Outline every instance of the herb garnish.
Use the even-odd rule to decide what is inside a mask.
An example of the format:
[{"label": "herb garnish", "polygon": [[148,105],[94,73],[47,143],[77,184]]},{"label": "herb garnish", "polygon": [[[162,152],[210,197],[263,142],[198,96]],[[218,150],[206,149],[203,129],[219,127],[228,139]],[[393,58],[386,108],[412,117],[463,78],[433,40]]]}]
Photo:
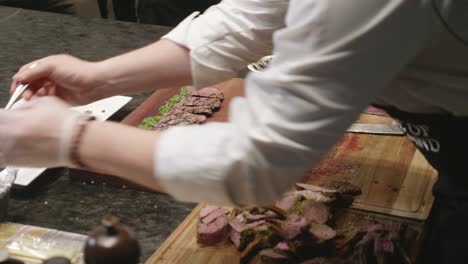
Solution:
[{"label": "herb garnish", "polygon": [[162,118],[165,114],[171,110],[174,105],[180,102],[183,98],[189,94],[189,91],[187,87],[182,87],[181,90],[180,94],[175,95],[166,101],[166,103],[162,106],[159,109],[158,115],[156,116],[145,118],[142,123],[139,127],[145,129],[150,129],[154,127]]}]

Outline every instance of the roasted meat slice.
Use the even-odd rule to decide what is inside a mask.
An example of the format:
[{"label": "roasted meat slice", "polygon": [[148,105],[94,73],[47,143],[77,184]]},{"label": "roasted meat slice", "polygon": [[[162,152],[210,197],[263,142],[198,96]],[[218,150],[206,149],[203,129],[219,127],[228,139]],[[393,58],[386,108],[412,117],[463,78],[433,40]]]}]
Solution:
[{"label": "roasted meat slice", "polygon": [[198,115],[189,113],[177,108],[175,108],[168,112],[159,122],[153,129],[155,130],[159,130],[164,129],[171,126],[188,125],[192,124],[196,124],[204,122],[207,118],[203,115]]},{"label": "roasted meat slice", "polygon": [[332,239],[333,238],[336,236],[336,231],[327,225],[323,224],[316,223],[312,222],[310,225],[309,232],[317,238],[319,242],[320,242]]},{"label": "roasted meat slice", "polygon": [[194,114],[200,114],[209,116],[213,114],[213,108],[210,106],[185,106],[181,105],[176,107],[186,112]]},{"label": "roasted meat slice", "polygon": [[299,235],[308,227],[308,223],[306,219],[303,217],[296,214],[290,214],[284,223],[282,227],[282,231],[286,239],[290,240],[295,238]]},{"label": "roasted meat slice", "polygon": [[198,107],[199,106],[208,106],[214,109],[220,107],[221,105],[221,100],[217,98],[201,97],[188,96],[182,99],[182,100],[177,106],[181,105],[182,106]]},{"label": "roasted meat slice", "polygon": [[310,222],[315,222],[320,224],[324,224],[325,223],[329,220],[330,216],[330,210],[325,204],[321,203],[311,200],[307,200],[303,202],[302,209],[302,214],[305,219]]},{"label": "roasted meat slice", "polygon": [[220,208],[221,207],[210,205],[208,205],[201,208],[200,213],[200,218],[202,219],[207,216],[214,211]]},{"label": "roasted meat slice", "polygon": [[322,187],[335,190],[340,193],[342,194],[353,195],[360,195],[362,192],[360,188],[348,182],[342,181],[332,180],[334,181],[330,181],[320,184]]},{"label": "roasted meat slice", "polygon": [[213,246],[224,245],[228,241],[229,235],[229,222],[227,216],[223,215],[214,220],[214,221],[208,224],[200,222],[197,227],[197,232],[198,234],[197,239],[198,243],[202,246]]},{"label": "roasted meat slice", "polygon": [[218,218],[222,216],[226,216],[229,212],[229,211],[223,208],[219,208],[213,211],[205,217],[201,219],[201,222],[207,224],[212,222]]},{"label": "roasted meat slice", "polygon": [[199,97],[216,98],[222,100],[224,100],[224,96],[222,91],[216,88],[212,87],[208,87],[198,90],[191,90],[189,91],[189,95],[193,97]]}]

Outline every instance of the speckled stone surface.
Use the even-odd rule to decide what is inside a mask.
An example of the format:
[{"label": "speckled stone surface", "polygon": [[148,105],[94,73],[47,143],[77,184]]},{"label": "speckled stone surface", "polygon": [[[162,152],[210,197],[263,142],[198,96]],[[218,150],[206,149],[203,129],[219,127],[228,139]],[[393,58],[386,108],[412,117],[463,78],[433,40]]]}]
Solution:
[{"label": "speckled stone surface", "polygon": [[[115,188],[102,185],[92,185],[70,180],[65,169],[48,170],[40,179],[26,189],[15,189],[11,197],[9,214],[7,220],[11,222],[33,225],[83,234],[88,234],[99,222],[105,214],[114,214],[135,231],[142,247],[144,261],[154,252],[191,210],[195,205],[180,203],[164,195],[133,190]],[[97,20],[87,20],[68,16],[0,7],[0,105],[4,106],[8,99],[8,89],[10,78],[20,66],[31,61],[51,54],[68,53],[89,60],[99,60],[137,48],[158,40],[170,28],[163,27]],[[133,101],[112,118],[118,120],[126,116],[147,97],[148,93],[136,96]]]}]

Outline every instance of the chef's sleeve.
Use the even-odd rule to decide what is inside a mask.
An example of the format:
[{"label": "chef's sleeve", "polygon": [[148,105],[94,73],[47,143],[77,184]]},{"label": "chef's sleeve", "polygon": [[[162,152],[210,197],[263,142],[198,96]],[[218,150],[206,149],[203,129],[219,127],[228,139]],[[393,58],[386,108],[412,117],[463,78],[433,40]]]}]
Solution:
[{"label": "chef's sleeve", "polygon": [[[167,191],[179,200],[241,206],[270,204],[302,177],[308,169],[317,164],[371,100],[376,96],[423,47],[432,31],[433,17],[427,1],[382,1],[368,0],[352,1],[330,0],[291,0],[285,20],[286,27],[274,33],[274,58],[268,70],[250,75],[246,82],[246,98],[235,98],[230,105],[230,117],[228,123],[209,123],[204,125],[171,128],[163,133],[155,154],[155,175]],[[205,59],[206,67],[225,68],[216,51],[213,60]],[[202,49],[217,50],[218,46],[207,45]],[[225,29],[225,24],[211,25]],[[232,49],[236,49],[237,42],[232,42]]]},{"label": "chef's sleeve", "polygon": [[181,22],[178,26],[164,37],[190,50],[191,68],[193,79],[193,87],[202,88],[235,77],[239,70],[243,69],[248,64],[266,55],[270,55],[272,51],[272,33],[284,26],[284,18],[289,1],[285,0],[226,0],[211,7],[202,14],[194,13]]}]

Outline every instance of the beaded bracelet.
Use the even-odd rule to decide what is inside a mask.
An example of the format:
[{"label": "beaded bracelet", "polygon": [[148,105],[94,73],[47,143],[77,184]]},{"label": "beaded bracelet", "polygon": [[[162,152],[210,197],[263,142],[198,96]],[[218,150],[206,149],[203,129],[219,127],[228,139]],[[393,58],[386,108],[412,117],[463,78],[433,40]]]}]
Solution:
[{"label": "beaded bracelet", "polygon": [[89,122],[95,120],[95,118],[93,117],[87,116],[79,119],[77,126],[77,132],[75,136],[72,141],[70,149],[70,161],[79,168],[84,168],[86,167],[81,158],[79,154],[79,148],[81,144],[82,140],[88,126]]}]

